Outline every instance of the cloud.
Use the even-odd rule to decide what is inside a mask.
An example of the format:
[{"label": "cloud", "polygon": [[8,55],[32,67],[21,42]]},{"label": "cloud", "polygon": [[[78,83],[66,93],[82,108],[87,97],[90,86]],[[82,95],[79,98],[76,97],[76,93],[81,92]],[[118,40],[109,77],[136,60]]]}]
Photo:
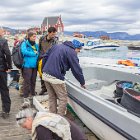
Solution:
[{"label": "cloud", "polygon": [[15,7],[13,8],[22,7],[30,6],[34,3],[38,3],[46,1],[44,0],[23,0],[25,1],[19,0],[3,0],[5,1],[0,1],[0,5],[3,7],[7,7],[5,8],[10,7]]},{"label": "cloud", "polygon": [[112,0],[99,0],[95,2],[96,1],[90,0],[55,0],[26,0],[22,1],[12,0],[6,0],[4,1],[0,1],[0,8],[1,10],[0,15],[1,23],[0,21],[0,26],[7,26],[15,28],[27,28],[33,26],[40,26],[42,22],[44,17],[49,16],[57,16],[61,15],[63,22],[65,26],[65,30],[78,31],[93,30],[91,31],[102,30],[109,32],[120,31],[125,31],[131,34],[140,33],[140,28],[139,30],[140,24],[139,20],[140,16],[140,8],[139,10],[140,1],[134,0],[129,0],[125,1],[119,0],[116,1]]}]

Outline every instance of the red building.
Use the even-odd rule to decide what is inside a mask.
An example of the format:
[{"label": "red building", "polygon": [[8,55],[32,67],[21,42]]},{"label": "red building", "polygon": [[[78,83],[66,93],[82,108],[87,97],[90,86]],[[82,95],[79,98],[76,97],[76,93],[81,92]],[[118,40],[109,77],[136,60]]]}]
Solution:
[{"label": "red building", "polygon": [[84,36],[85,35],[78,32],[74,32],[73,35],[74,37],[83,38]]},{"label": "red building", "polygon": [[42,33],[46,31],[48,31],[46,30],[50,27],[55,27],[57,29],[58,33],[63,33],[64,31],[64,26],[62,22],[61,16],[53,16],[51,17],[45,17],[41,25],[41,29]]},{"label": "red building", "polygon": [[104,36],[100,36],[100,39],[105,40],[110,40],[110,37],[106,35],[102,35]]}]

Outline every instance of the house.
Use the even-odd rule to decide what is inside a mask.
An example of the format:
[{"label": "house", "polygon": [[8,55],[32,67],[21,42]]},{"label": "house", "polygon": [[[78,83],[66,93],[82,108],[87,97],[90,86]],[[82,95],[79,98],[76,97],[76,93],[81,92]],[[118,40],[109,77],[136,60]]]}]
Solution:
[{"label": "house", "polygon": [[74,37],[83,38],[84,36],[85,35],[78,32],[74,32],[73,35]]},{"label": "house", "polygon": [[64,26],[62,21],[61,16],[53,16],[49,17],[45,17],[41,25],[41,30],[43,34],[46,30],[47,31],[48,28],[51,27],[55,27],[56,28],[58,33],[63,33],[64,31]]},{"label": "house", "polygon": [[110,37],[106,35],[102,35],[104,36],[100,36],[100,39],[105,40],[110,40]]}]

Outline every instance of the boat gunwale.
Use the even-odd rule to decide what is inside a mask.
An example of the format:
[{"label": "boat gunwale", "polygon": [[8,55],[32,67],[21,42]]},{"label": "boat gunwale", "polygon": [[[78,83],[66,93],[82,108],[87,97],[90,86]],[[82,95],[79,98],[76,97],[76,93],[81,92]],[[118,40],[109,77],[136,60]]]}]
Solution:
[{"label": "boat gunwale", "polygon": [[86,89],[84,89],[75,84],[70,81],[71,80],[66,79],[66,83],[67,85],[71,84],[74,88],[75,86],[77,90],[81,90],[85,93],[86,91],[86,96],[88,96],[88,97],[93,99],[94,97],[94,100],[103,101],[101,102],[105,104],[103,105],[105,105],[111,109],[113,108],[118,109],[116,111],[124,115],[124,116],[129,118],[131,116],[136,117],[136,119],[140,117],[136,116],[133,114],[127,111],[128,110],[123,107],[113,103],[105,99],[104,98],[97,95],[95,95],[90,91],[89,91]]}]

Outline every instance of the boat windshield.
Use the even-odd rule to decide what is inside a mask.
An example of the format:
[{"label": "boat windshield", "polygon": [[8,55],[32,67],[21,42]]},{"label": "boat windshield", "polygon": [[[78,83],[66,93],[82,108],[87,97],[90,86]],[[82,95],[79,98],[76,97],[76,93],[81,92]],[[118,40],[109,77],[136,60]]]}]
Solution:
[{"label": "boat windshield", "polygon": [[92,41],[88,41],[87,44],[87,46],[93,46],[94,43]]}]

